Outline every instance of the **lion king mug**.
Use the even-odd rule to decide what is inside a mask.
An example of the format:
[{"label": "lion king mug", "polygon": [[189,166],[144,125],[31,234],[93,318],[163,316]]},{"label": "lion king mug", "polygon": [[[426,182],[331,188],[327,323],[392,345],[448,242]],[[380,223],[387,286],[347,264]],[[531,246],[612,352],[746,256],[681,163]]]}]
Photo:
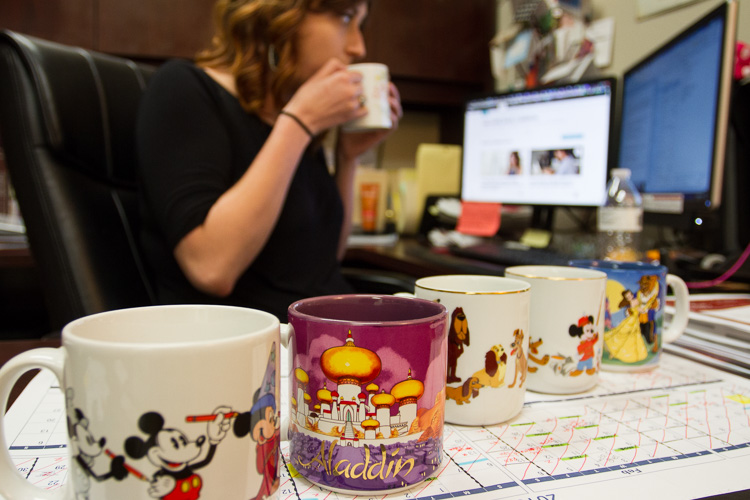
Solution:
[{"label": "lion king mug", "polygon": [[390,493],[411,487],[431,477],[442,460],[446,358],[446,310],[442,305],[421,299],[378,295],[340,295],[309,298],[294,303],[288,308],[289,325],[281,331],[290,354],[289,392],[291,400],[288,432],[290,461],[293,468],[310,481],[329,490],[366,495],[377,491]]},{"label": "lion king mug", "polygon": [[415,282],[415,295],[420,298],[438,302],[445,306],[449,315],[447,353],[446,422],[464,425],[491,425],[506,421],[517,415],[523,407],[526,386],[529,321],[530,315],[530,284],[521,281],[497,276],[467,275],[446,275],[421,278]]},{"label": "lion king mug", "polygon": [[592,388],[598,383],[602,352],[606,274],[600,271],[563,266],[550,266],[537,265],[508,267],[505,271],[506,276],[531,284],[531,314],[529,340],[529,365],[528,390],[544,393],[561,394],[578,393]]},{"label": "lion king mug", "polygon": [[[604,271],[607,275],[604,338],[603,369],[610,371],[639,371],[651,369],[659,365],[663,344],[673,342],[682,334],[688,322],[689,306],[689,294],[687,286],[681,278],[668,273],[666,266],[641,262],[625,262],[598,260],[573,260],[570,265]],[[664,307],[667,287],[672,288],[675,298],[675,314],[671,323],[666,329],[663,325]]]},{"label": "lion king mug", "polygon": [[274,494],[278,486],[279,321],[271,314],[250,309],[226,306],[174,305],[117,310],[80,318],[63,327],[61,348],[32,349],[11,359],[0,370],[0,399],[5,402],[16,378],[31,368],[47,368],[55,374],[65,392],[69,442],[68,474],[61,490],[47,491],[36,487],[19,474],[9,456],[3,427],[0,423],[0,492],[5,500],[52,499],[98,499],[213,498],[245,500]]}]

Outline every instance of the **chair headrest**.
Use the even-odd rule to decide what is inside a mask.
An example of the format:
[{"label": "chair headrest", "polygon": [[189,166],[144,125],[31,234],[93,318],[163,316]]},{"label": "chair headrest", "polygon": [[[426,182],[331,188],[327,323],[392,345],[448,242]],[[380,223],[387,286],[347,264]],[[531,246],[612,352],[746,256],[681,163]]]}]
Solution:
[{"label": "chair headrest", "polygon": [[135,178],[134,125],[139,100],[154,68],[126,59],[35,38],[4,29],[0,35],[0,46],[8,46],[17,56],[14,63],[28,76],[28,80],[21,79],[22,91],[29,93],[28,102],[39,102],[43,132],[46,144],[54,155],[62,159],[67,165],[95,178],[113,183],[134,184]]}]

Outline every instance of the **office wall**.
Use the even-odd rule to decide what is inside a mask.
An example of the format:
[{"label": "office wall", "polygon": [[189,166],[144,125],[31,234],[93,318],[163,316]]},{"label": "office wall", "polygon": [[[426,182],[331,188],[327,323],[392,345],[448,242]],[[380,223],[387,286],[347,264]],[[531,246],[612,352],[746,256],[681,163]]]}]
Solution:
[{"label": "office wall", "polygon": [[[704,0],[643,20],[637,19],[636,0],[591,0],[595,17],[615,17],[615,32],[612,64],[601,71],[607,74],[621,76],[623,71],[721,3],[721,0]],[[378,160],[379,164],[388,168],[413,166],[418,143],[434,140],[439,136],[439,120],[430,113],[415,113],[416,116],[406,116],[397,132],[389,138]],[[739,0],[738,39],[750,43],[750,0]],[[498,0],[498,26],[505,26],[512,18],[511,0]]]},{"label": "office wall", "polygon": [[[615,34],[612,65],[604,70],[609,74],[620,76],[624,71],[685,28],[723,2],[715,0],[704,0],[642,20],[637,19],[637,0],[591,0],[595,17],[615,17]],[[737,0],[739,4],[738,40],[750,43],[750,0]]]}]

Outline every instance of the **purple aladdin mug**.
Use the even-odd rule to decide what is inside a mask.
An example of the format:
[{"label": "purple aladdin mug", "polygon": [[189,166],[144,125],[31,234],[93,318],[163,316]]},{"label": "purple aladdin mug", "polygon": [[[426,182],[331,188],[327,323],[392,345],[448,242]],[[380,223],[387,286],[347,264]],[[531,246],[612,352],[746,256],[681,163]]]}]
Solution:
[{"label": "purple aladdin mug", "polygon": [[341,295],[304,299],[293,304],[288,308],[289,325],[281,332],[290,354],[290,404],[288,433],[291,465],[309,481],[327,489],[352,494],[389,493],[410,488],[432,476],[440,464],[442,455],[447,351],[447,315],[445,307],[435,302],[414,298],[373,295]]}]

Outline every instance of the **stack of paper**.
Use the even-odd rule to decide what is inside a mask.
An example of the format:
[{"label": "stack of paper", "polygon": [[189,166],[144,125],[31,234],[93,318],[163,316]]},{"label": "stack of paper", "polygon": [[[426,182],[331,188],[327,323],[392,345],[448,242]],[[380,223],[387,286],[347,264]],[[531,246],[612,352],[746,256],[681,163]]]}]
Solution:
[{"label": "stack of paper", "polygon": [[[721,368],[745,375],[750,375],[750,294],[692,294],[691,299],[689,320],[684,334],[671,345],[664,346],[666,350],[682,355],[686,354],[685,348],[693,353],[689,357],[712,364]],[[673,300],[668,299],[665,309],[665,323],[669,323],[674,314]]]}]

